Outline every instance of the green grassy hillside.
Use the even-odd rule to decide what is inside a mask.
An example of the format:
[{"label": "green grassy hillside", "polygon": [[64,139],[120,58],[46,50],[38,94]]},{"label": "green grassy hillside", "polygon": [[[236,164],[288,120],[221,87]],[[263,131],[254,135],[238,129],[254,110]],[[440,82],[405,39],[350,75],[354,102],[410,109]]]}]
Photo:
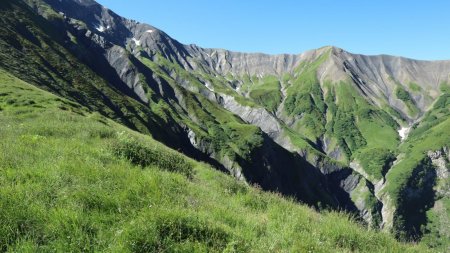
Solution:
[{"label": "green grassy hillside", "polygon": [[79,105],[36,88],[2,71],[0,77],[0,218],[0,252],[46,252],[53,251],[76,252],[305,252],[406,252],[425,252],[423,247],[398,243],[387,234],[366,230],[344,214],[333,212],[318,213],[311,209],[271,193],[266,193],[246,185],[204,164],[190,159],[164,146],[150,137],[133,131],[95,113],[91,113]]},{"label": "green grassy hillside", "polygon": [[[421,122],[414,125],[406,141],[399,146],[398,152],[403,154],[402,159],[394,165],[386,176],[387,184],[384,191],[393,197],[394,203],[398,209],[394,218],[394,227],[401,237],[411,238],[424,236],[423,242],[444,251],[450,248],[450,231],[448,227],[448,219],[450,212],[450,200],[449,196],[450,182],[449,178],[439,177],[427,154],[431,151],[441,150],[445,147],[449,148],[450,138],[448,132],[450,128],[450,91],[447,85],[443,83],[442,88],[443,93],[433,106],[432,110],[428,111]],[[410,194],[415,192],[420,194]]]},{"label": "green grassy hillside", "polygon": [[[387,234],[366,231],[346,215],[332,212],[319,213],[296,203],[301,202],[323,208],[345,209],[361,217],[370,212],[374,219],[363,218],[374,228],[386,221],[384,229],[407,241],[422,241],[426,245],[446,250],[449,242],[449,180],[438,178],[426,152],[444,149],[449,144],[450,86],[444,82],[432,108],[423,109],[415,99],[424,89],[412,82],[405,86],[397,82],[392,95],[397,103],[408,110],[404,116],[384,98],[371,100],[365,89],[351,78],[334,80],[334,76],[318,75],[337,56],[331,47],[317,50],[317,55],[301,62],[293,71],[277,75],[217,74],[197,59],[196,71],[188,68],[164,52],[130,44],[99,43],[91,22],[65,18],[43,0],[2,0],[0,4],[0,186],[0,251],[7,251],[170,251],[275,251],[292,252],[351,251],[424,250],[419,247],[397,243]],[[400,140],[397,130],[406,124],[407,116],[423,116],[404,140]],[[260,187],[259,191],[212,169],[212,165]],[[117,62],[126,62],[127,82],[115,68]],[[114,64],[105,59],[105,52],[114,54]],[[347,168],[352,161],[359,163],[354,172]],[[260,129],[276,129],[278,125],[283,130],[267,133]],[[262,124],[253,120],[270,115]],[[176,150],[209,165],[189,159]],[[288,199],[261,190],[278,192]],[[109,51],[111,45],[122,52]],[[434,97],[424,93],[430,103]],[[380,189],[378,182],[386,182]]]},{"label": "green grassy hillside", "polygon": [[[146,102],[137,97],[105,60],[103,55],[104,49],[92,45],[92,40],[84,35],[88,32],[85,26],[74,28],[57,15],[47,19],[38,15],[23,2],[19,0],[5,0],[0,3],[0,67],[33,85],[75,102],[144,134],[149,134],[155,139],[192,157],[206,161],[218,168],[232,170],[245,175],[246,180],[259,184],[263,189],[274,190],[293,195],[308,203],[324,203],[333,204],[329,193],[316,183],[320,176],[316,172],[315,179],[310,180],[306,174],[312,174],[305,167],[306,162],[280,147],[266,136],[259,128],[248,123],[201,94],[206,88],[203,82],[209,82],[213,87],[221,92],[235,97],[241,104],[257,106],[254,102],[239,95],[225,84],[225,77],[217,78],[201,71],[192,73],[158,53],[151,56],[137,48],[133,53],[131,48],[122,48],[124,53],[119,59],[127,62],[130,72],[136,72],[148,100]],[[266,83],[272,80],[262,80],[261,87],[274,86]],[[286,164],[279,165],[280,157],[285,157]],[[291,162],[301,160],[302,166]],[[42,1],[36,1],[43,6],[48,6]],[[192,145],[192,138],[199,146]],[[191,140],[188,135],[189,131],[193,135]],[[263,161],[261,157],[270,157]],[[78,40],[71,40],[74,35]]]}]

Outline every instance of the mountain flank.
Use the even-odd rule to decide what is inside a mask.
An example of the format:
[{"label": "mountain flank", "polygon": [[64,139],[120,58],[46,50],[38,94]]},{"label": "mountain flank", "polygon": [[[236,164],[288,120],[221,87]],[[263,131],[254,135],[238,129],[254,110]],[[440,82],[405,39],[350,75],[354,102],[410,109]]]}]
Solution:
[{"label": "mountain flank", "polygon": [[[29,123],[42,108],[49,108],[64,119],[76,114],[77,121],[86,121],[86,129],[80,125],[80,134],[88,134],[90,125],[102,132],[92,138],[102,138],[83,154],[92,156],[94,148],[121,140],[121,130],[135,136],[123,144],[124,150],[109,150],[106,158],[128,167],[152,167],[151,173],[163,168],[162,178],[172,178],[172,172],[186,176],[182,184],[195,185],[196,176],[181,168],[197,167],[188,163],[200,164],[200,187],[207,187],[207,177],[222,177],[248,190],[250,184],[264,191],[275,192],[319,210],[341,210],[354,215],[359,222],[372,229],[388,231],[399,240],[420,242],[424,246],[443,251],[449,248],[449,231],[446,222],[450,213],[449,167],[450,119],[450,61],[422,61],[385,55],[369,56],[350,53],[340,48],[329,46],[294,55],[271,55],[255,53],[242,53],[182,44],[155,27],[124,18],[91,0],[7,0],[0,2],[0,69],[5,77],[2,86],[14,91],[5,91],[0,113],[12,126],[15,117]],[[247,249],[239,243],[255,236],[252,232],[241,237],[229,234],[234,225],[220,223],[217,230],[201,232],[200,238],[164,237],[167,242],[150,249],[164,251],[173,243],[194,242],[185,249],[220,249],[232,243],[231,237],[245,251],[255,247],[254,240]],[[61,100],[51,105],[30,97],[31,104],[18,98],[30,96],[21,89],[36,91]],[[28,129],[13,136],[33,134],[44,143],[59,129],[50,130]],[[186,217],[176,216],[187,228],[175,227],[192,236],[200,229]],[[13,153],[8,153],[0,168],[24,168],[13,163]],[[180,164],[178,172],[163,162],[155,162],[151,154],[169,158],[168,163]],[[164,218],[153,216],[150,211],[148,219],[159,229]],[[5,244],[26,245],[15,241],[22,238],[20,233],[9,237]],[[211,167],[234,177],[234,181],[218,172],[209,172]],[[205,225],[216,217],[205,213]],[[83,144],[90,139],[83,135],[78,137]],[[17,82],[33,88],[14,87]],[[162,146],[167,146],[183,154],[176,154]],[[35,159],[49,159],[54,156],[37,156]],[[350,246],[350,251],[368,249]],[[30,118],[19,115],[23,109]],[[99,123],[91,122],[90,117],[98,118]],[[240,187],[234,194],[241,198]],[[211,179],[213,184],[220,184],[220,180]],[[38,127],[45,128],[44,123],[38,121]],[[257,238],[271,230],[266,228]],[[14,134],[5,130],[4,136]],[[62,134],[61,141],[69,136]],[[104,121],[106,126],[96,126]],[[290,245],[288,249],[300,249]]]}]

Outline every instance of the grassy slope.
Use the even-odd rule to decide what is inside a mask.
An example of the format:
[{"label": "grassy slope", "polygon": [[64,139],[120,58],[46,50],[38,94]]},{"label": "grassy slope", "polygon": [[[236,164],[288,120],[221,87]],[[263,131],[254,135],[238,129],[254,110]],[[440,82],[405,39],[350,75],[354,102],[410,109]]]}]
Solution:
[{"label": "grassy slope", "polygon": [[[2,50],[2,62],[8,62],[8,67],[35,84],[49,83],[53,85],[50,89],[65,96],[71,96],[84,99],[81,103],[92,105],[92,110],[104,110],[103,114],[122,122],[127,123],[143,132],[151,130],[152,134],[155,130],[146,127],[162,124],[163,119],[147,124],[152,119],[157,118],[156,114],[163,118],[175,113],[164,102],[158,101],[154,103],[150,103],[151,111],[132,99],[120,96],[116,90],[110,88],[104,81],[82,65],[59,44],[48,39],[45,34],[53,31],[42,30],[35,26],[19,12],[13,13],[8,11],[8,14],[2,13],[2,22],[14,28],[3,28],[2,35],[5,41],[1,41],[8,50]],[[258,134],[253,126],[245,126],[241,122],[208,101],[201,99],[198,94],[193,94],[189,101],[191,105],[190,115],[204,115],[196,122],[191,122],[187,119],[182,120],[199,133],[204,133],[206,138],[210,138],[219,151],[244,154],[258,141]],[[299,90],[293,90],[298,98],[294,103],[299,112],[311,110],[310,114],[314,120],[304,119],[297,131],[308,136],[313,140],[324,131],[322,123],[315,120],[324,119],[323,110],[317,110],[323,107],[321,91],[314,76],[315,72],[306,67],[302,74],[296,79],[290,77],[286,78],[295,82]],[[399,140],[394,128],[388,127],[383,127],[383,120],[370,120],[380,116],[366,118],[358,116],[349,119],[352,126],[356,124],[361,134],[346,136],[349,143],[354,142],[355,137],[362,135],[367,143],[367,148],[358,149],[362,157],[373,153],[371,147],[395,147]],[[210,81],[215,89],[234,96],[243,104],[254,106],[251,101],[238,95],[226,85],[226,80],[212,78]],[[179,78],[188,80],[199,89],[204,88],[198,81],[202,73],[194,75],[181,70],[178,66],[175,70]],[[349,98],[349,111],[365,108],[361,103],[354,107],[351,100],[356,97],[354,90],[349,92],[345,89],[335,91],[343,102],[343,98]],[[19,36],[15,37],[14,25],[19,25],[16,16],[20,16],[21,22],[27,22],[26,29],[20,30]],[[30,49],[28,55],[21,55],[19,51],[9,47],[9,44]],[[374,177],[378,177],[383,171],[377,170],[382,162],[375,165],[372,174],[368,165],[364,165]],[[272,82],[263,82],[261,88],[275,90]],[[102,101],[104,94],[113,99],[114,105],[104,106],[109,101]],[[303,108],[301,103],[304,94],[312,103]],[[133,108],[137,111],[130,111],[117,112],[113,108]],[[345,125],[347,117],[337,117],[336,121]],[[133,117],[137,115],[146,116],[154,114],[143,121]],[[42,106],[28,100],[23,106]],[[197,124],[201,126],[208,126],[211,132],[196,128]],[[45,69],[46,76],[37,71],[38,66]],[[3,107],[8,108],[8,103],[16,104],[15,100],[10,100]],[[348,110],[343,109],[339,116],[345,116]],[[260,103],[271,100],[258,100],[256,95],[255,102]],[[167,82],[177,82],[166,75]],[[161,62],[160,66],[172,67],[165,62]],[[39,139],[39,136],[30,136],[32,140]],[[208,76],[204,74],[201,78],[208,80]],[[314,103],[317,108],[308,108]],[[67,107],[66,105],[61,105],[61,110]],[[273,107],[273,103],[264,106]],[[55,57],[61,54],[65,57]],[[242,145],[241,140],[248,146]],[[316,63],[312,63],[313,70]],[[159,110],[162,112],[153,114]],[[38,23],[44,21],[39,19]],[[77,71],[67,71],[73,69]]]},{"label": "grassy slope", "polygon": [[[342,146],[346,147],[349,156],[358,149],[362,149],[359,153],[366,154],[372,151],[372,148],[386,148],[394,150],[398,142],[398,136],[395,130],[396,124],[388,114],[369,105],[351,85],[342,83],[333,86],[328,84],[326,88],[332,91],[327,94],[334,94],[339,98],[324,99],[321,86],[316,76],[317,69],[329,56],[329,50],[313,61],[303,63],[295,70],[299,73],[295,76],[287,75],[283,76],[282,83],[290,83],[285,104],[286,112],[295,115],[304,115],[290,130],[286,125],[286,133],[298,147],[320,156],[320,152],[315,149],[307,140],[314,142],[327,130],[328,135],[337,138]],[[204,99],[198,93],[207,88],[201,83],[209,83],[215,91],[233,96],[241,104],[254,107],[258,104],[265,107],[269,111],[274,112],[281,102],[280,81],[277,77],[267,76],[260,78],[247,76],[243,76],[236,79],[232,76],[222,77],[213,77],[201,71],[190,73],[156,53],[151,61],[146,53],[142,52],[139,59],[142,63],[170,83],[174,89],[179,89],[178,80],[189,83],[192,94],[187,95],[186,103],[190,109],[190,119],[194,119],[195,124],[190,124],[186,118],[185,122],[199,135],[218,143],[216,150],[222,150],[218,153],[231,155],[236,154],[245,154],[248,149],[236,150],[235,142],[227,129],[222,127],[224,121],[212,115],[221,115],[225,112],[210,114],[201,111],[222,111],[214,108],[215,106]],[[239,95],[231,86],[231,82],[244,82],[240,92],[248,93],[248,97]],[[377,164],[368,169],[368,173],[377,178],[381,175],[381,166]],[[216,129],[218,134],[213,134],[195,126],[197,124],[201,126],[212,126]],[[227,128],[236,133],[235,127],[241,123],[237,122]],[[362,116],[354,111],[365,111],[367,115]],[[331,120],[327,119],[326,111],[330,111]],[[226,146],[220,143],[231,143],[231,148]],[[244,135],[237,138],[253,139]],[[221,126],[217,126],[215,122],[222,122]],[[352,129],[353,133],[348,133],[348,128]],[[227,150],[234,150],[230,154]],[[364,149],[366,143],[368,148]],[[170,77],[167,73],[171,73]]]},{"label": "grassy slope", "polygon": [[145,105],[128,96],[124,96],[123,92],[114,87],[84,64],[81,60],[73,55],[69,49],[80,52],[90,52],[82,45],[69,42],[65,32],[61,32],[55,24],[32,13],[25,4],[20,1],[8,0],[0,2],[0,66],[30,83],[63,97],[68,98],[81,104],[88,106],[90,110],[96,111],[121,123],[145,133],[161,134],[161,139],[164,134],[160,129],[164,129],[164,120],[154,113]]},{"label": "grassy slope", "polygon": [[273,76],[266,76],[260,80],[257,84],[251,86],[251,90],[249,94],[250,98],[251,98],[257,103],[263,106],[270,112],[275,112],[280,104],[282,99],[280,82],[277,77]]},{"label": "grassy slope", "polygon": [[326,122],[325,117],[326,106],[323,100],[323,93],[316,75],[316,71],[321,64],[329,58],[330,51],[327,51],[311,62],[303,62],[297,67],[295,71],[298,74],[291,80],[291,84],[287,89],[287,95],[284,101],[284,108],[287,115],[291,116],[302,115],[302,117],[294,127],[293,125],[294,130],[301,133],[314,142],[325,132],[324,126]]},{"label": "grassy slope", "polygon": [[[281,251],[290,252],[311,250],[315,252],[355,251],[370,252],[381,251],[400,252],[425,250],[415,246],[400,244],[386,234],[367,231],[354,223],[345,215],[332,212],[321,214],[271,193],[265,193],[237,182],[232,178],[214,170],[207,166],[179,155],[147,136],[141,135],[97,114],[88,112],[78,105],[33,87],[1,71],[0,76],[0,120],[2,124],[0,130],[0,219],[0,250],[25,252],[48,251],[92,251],[125,252],[164,251],[191,251],[266,252]],[[181,156],[185,164],[192,164],[194,175],[190,178],[181,173],[166,171],[160,164],[143,167],[134,165],[128,160],[115,155],[112,148],[124,135],[160,151],[160,156]]]},{"label": "grassy slope", "polygon": [[[406,187],[411,187],[411,182],[422,180],[412,178],[413,172],[416,168],[423,166],[424,160],[427,156],[427,152],[439,150],[450,144],[450,137],[447,132],[450,128],[450,89],[443,84],[442,89],[443,94],[435,103],[430,111],[425,114],[424,118],[420,123],[415,125],[406,142],[402,143],[399,148],[399,152],[406,154],[399,163],[392,167],[386,176],[387,180],[387,187],[383,190],[393,197],[395,204],[401,203],[404,197]],[[440,196],[436,194],[433,201],[435,204],[440,201],[438,210],[427,207],[420,207],[419,214],[425,216],[428,222],[425,227],[421,228],[421,233],[425,232],[424,239],[424,243],[436,247],[441,247],[441,249],[448,249],[449,245],[448,235],[450,234],[449,229],[440,226],[441,219],[446,219],[450,213],[449,205],[450,201],[447,195]],[[403,218],[396,217],[398,226],[406,226],[408,221],[408,216],[413,210],[403,210]],[[449,186],[448,180],[438,180],[436,186],[441,188]]]},{"label": "grassy slope", "polygon": [[[395,93],[396,97],[402,101],[406,106],[408,108],[408,112],[410,116],[414,117],[418,115],[419,111],[419,110],[412,99],[411,96],[408,91],[407,91],[400,85],[399,84],[396,88]],[[413,90],[414,88],[416,86],[413,86]]]},{"label": "grassy slope", "polygon": [[[328,59],[330,52],[325,52],[314,61],[301,63],[296,70],[296,77],[286,77],[292,84],[288,87],[285,102],[285,110],[288,115],[302,117],[293,127],[293,131],[308,138],[311,142],[317,142],[317,138],[324,135],[331,139],[333,145],[338,144],[345,153],[347,160],[358,159],[376,149],[378,153],[381,149],[395,150],[399,142],[399,138],[396,129],[398,125],[389,114],[368,103],[364,97],[358,92],[356,87],[347,82],[333,83],[327,81],[321,85],[317,78],[317,68]],[[377,165],[367,170],[367,172],[377,178],[381,176],[381,166]],[[363,167],[368,167],[364,163]]]},{"label": "grassy slope", "polygon": [[[226,88],[223,84],[217,85],[213,78],[209,77],[205,74],[200,78],[198,73],[191,73],[183,69],[178,65],[171,62],[159,55],[158,54],[153,61],[142,55],[139,59],[142,63],[156,73],[183,96],[183,103],[186,110],[178,113],[182,114],[187,112],[186,117],[181,118],[180,122],[187,125],[195,132],[196,136],[209,143],[215,152],[218,160],[225,156],[234,159],[235,156],[240,156],[247,159],[246,154],[248,154],[255,148],[261,145],[262,140],[261,131],[257,127],[247,124],[241,119],[207,99],[198,93],[206,87],[199,81],[204,78],[206,79],[201,81],[211,82],[214,87],[219,87]],[[188,91],[177,84],[178,79],[189,83],[190,87]],[[223,93],[232,95],[230,88]],[[167,75],[166,72],[174,72],[172,76]]]},{"label": "grassy slope", "polygon": [[[65,35],[67,31],[60,28],[64,25],[57,19],[51,22],[34,14],[20,1],[9,0],[0,3],[0,66],[29,82],[44,89],[89,107],[90,110],[99,112],[104,115],[143,133],[151,134],[157,139],[178,148],[186,146],[186,140],[179,138],[179,133],[186,125],[193,130],[198,138],[208,143],[213,147],[219,161],[227,154],[232,160],[234,156],[246,157],[261,141],[261,133],[258,128],[247,124],[229,112],[206,99],[198,93],[199,89],[206,89],[198,79],[198,75],[190,73],[159,55],[154,62],[144,57],[136,59],[130,54],[130,65],[141,60],[143,64],[138,69],[143,71],[140,76],[149,99],[148,105],[140,102],[126,95],[127,91],[120,91],[99,75],[95,73],[75,55],[80,55],[93,53],[81,43],[76,44],[69,42]],[[187,109],[183,111],[173,98],[162,99],[149,84],[142,73],[148,73],[148,69],[141,70],[148,67],[164,81],[166,91],[177,90],[183,95]],[[179,86],[180,79],[189,82],[191,87],[195,91],[189,91]],[[173,77],[167,75],[172,71],[177,75]],[[226,93],[231,93],[231,89],[227,89]],[[123,84],[117,88],[127,87]]]},{"label": "grassy slope", "polygon": [[403,186],[402,184],[410,173],[410,170],[415,167],[416,164],[425,157],[427,151],[440,149],[450,143],[450,137],[448,134],[448,129],[450,129],[450,101],[448,93],[444,93],[436,102],[433,109],[428,112],[420,123],[414,127],[406,142],[402,143],[398,149],[407,155],[388,173],[390,181],[395,182],[386,190],[395,193]]}]

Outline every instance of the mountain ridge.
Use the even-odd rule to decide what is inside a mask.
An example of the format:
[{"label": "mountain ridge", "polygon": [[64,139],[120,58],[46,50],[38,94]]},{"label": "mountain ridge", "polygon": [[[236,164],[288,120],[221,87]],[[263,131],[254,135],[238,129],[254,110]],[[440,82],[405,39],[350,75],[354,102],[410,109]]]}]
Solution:
[{"label": "mountain ridge", "polygon": [[[26,2],[37,15],[35,19],[24,17],[28,10],[20,5],[15,12],[23,17],[21,22],[4,14],[0,45],[5,53],[0,55],[2,68],[37,86],[84,105],[104,115],[154,137],[165,144],[226,171],[240,180],[259,185],[265,190],[276,191],[315,206],[323,205],[355,213],[370,226],[403,232],[406,238],[420,237],[419,226],[433,224],[422,221],[424,213],[409,213],[400,207],[415,203],[428,212],[432,212],[432,205],[407,194],[413,190],[420,193],[416,186],[416,181],[425,182],[429,190],[434,182],[445,184],[447,178],[420,172],[430,170],[426,153],[444,149],[449,136],[444,131],[448,123],[448,95],[450,80],[450,61],[429,62],[392,56],[368,56],[349,53],[336,47],[325,47],[308,51],[298,55],[271,55],[233,52],[182,44],[165,33],[151,26],[123,18],[92,1],[8,0],[12,5]],[[408,127],[410,133],[406,139],[396,132]],[[428,143],[422,149],[420,142]],[[70,70],[77,65],[77,71]],[[443,201],[449,198],[444,194]]]}]

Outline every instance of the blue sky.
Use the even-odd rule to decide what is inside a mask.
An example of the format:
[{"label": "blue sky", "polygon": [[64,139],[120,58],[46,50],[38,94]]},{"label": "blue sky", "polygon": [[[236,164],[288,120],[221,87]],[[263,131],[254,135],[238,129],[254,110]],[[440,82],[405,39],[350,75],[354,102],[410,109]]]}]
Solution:
[{"label": "blue sky", "polygon": [[333,45],[355,53],[370,54],[389,54],[427,60],[437,60],[450,59],[450,1],[442,0],[425,1],[405,0],[350,1],[316,0],[302,1],[296,0],[160,0],[97,0],[120,15],[142,22],[148,23],[164,31],[177,40],[186,44],[193,43],[203,47],[214,48],[223,48],[235,51],[252,52],[261,52],[273,54],[282,53],[299,53],[303,51],[328,45]]}]

